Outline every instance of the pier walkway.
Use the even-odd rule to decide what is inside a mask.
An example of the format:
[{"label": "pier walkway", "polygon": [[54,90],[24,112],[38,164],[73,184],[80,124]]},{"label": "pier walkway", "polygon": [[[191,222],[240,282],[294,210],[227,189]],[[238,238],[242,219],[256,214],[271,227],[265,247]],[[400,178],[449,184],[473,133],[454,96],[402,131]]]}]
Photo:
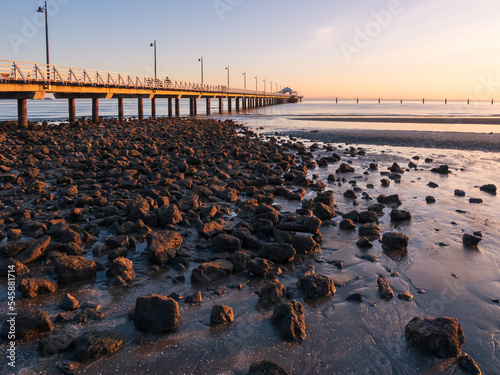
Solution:
[{"label": "pier walkway", "polygon": [[219,99],[219,113],[223,112],[223,99],[227,100],[227,111],[231,112],[234,98],[236,112],[242,109],[301,101],[302,97],[297,96],[286,93],[278,93],[230,88],[223,85],[212,85],[149,77],[51,65],[19,62],[7,60],[0,60],[0,99],[18,99],[18,125],[27,127],[27,99],[43,99],[47,93],[52,94],[59,99],[68,99],[69,122],[73,124],[76,120],[75,99],[82,98],[92,98],[92,122],[99,122],[99,99],[109,99],[116,98],[118,102],[118,119],[123,121],[123,98],[138,98],[138,119],[144,119],[143,102],[144,98],[151,100],[151,117],[156,119],[156,99],[168,99],[168,116],[179,116],[180,98],[186,98],[190,99],[190,115],[195,116],[197,112],[197,99],[206,99],[206,112],[210,115],[210,99]]}]

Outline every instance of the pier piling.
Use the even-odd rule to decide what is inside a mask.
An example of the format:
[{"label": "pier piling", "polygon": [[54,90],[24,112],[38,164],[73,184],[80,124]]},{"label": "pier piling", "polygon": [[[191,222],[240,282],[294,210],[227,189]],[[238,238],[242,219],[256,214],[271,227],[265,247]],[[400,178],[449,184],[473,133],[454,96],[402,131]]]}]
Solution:
[{"label": "pier piling", "polygon": [[124,119],[123,102],[123,98],[119,97],[121,98],[118,98],[118,119],[121,123]]},{"label": "pier piling", "polygon": [[138,98],[138,118],[139,120],[143,120],[144,119],[143,104],[143,98]]},{"label": "pier piling", "polygon": [[206,98],[206,114],[209,115],[211,111],[210,104],[210,98]]},{"label": "pier piling", "polygon": [[172,98],[168,98],[168,117],[172,117]]},{"label": "pier piling", "polygon": [[76,115],[75,102],[75,98],[68,98],[68,104],[69,118],[69,122],[70,124],[74,124],[76,121]]},{"label": "pier piling", "polygon": [[152,98],[151,101],[151,117],[154,119],[156,119],[156,98]]},{"label": "pier piling", "polygon": [[178,117],[179,117],[180,113],[180,100],[179,98],[175,98],[175,116]]},{"label": "pier piling", "polygon": [[97,123],[99,120],[99,99],[95,97],[93,97],[92,100],[92,121],[93,123]]},{"label": "pier piling", "polygon": [[223,110],[223,98],[221,97],[219,97],[219,114],[222,114]]},{"label": "pier piling", "polygon": [[20,99],[18,99],[18,125],[21,127],[26,127],[28,126],[27,107],[27,100],[24,98]]}]

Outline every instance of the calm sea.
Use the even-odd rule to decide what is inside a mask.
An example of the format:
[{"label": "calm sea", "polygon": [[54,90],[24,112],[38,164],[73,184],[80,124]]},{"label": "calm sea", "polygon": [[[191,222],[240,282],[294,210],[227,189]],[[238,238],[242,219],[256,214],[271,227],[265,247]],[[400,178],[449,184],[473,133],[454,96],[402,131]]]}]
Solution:
[{"label": "calm sea", "polygon": [[[396,130],[400,129],[429,131],[440,130],[463,132],[500,132],[500,125],[472,125],[460,119],[467,118],[500,118],[500,103],[473,102],[469,105],[464,102],[450,102],[446,105],[442,102],[428,101],[424,104],[420,101],[407,101],[402,104],[398,101],[384,101],[380,104],[376,101],[353,101],[311,100],[306,99],[300,103],[255,108],[235,113],[233,104],[233,113],[218,114],[218,100],[211,100],[211,117],[220,118],[232,118],[250,125],[270,127],[277,130],[298,129],[308,129],[341,128]],[[29,100],[28,105],[28,116],[30,121],[64,121],[68,119],[68,107],[67,100],[45,100],[41,101]],[[437,123],[419,123],[369,122],[331,121],[333,117],[342,117],[344,116],[368,116],[373,118],[402,117],[408,118],[433,117],[451,117],[456,119],[457,123],[447,124]],[[17,120],[17,100],[0,100],[0,121]],[[100,115],[106,117],[116,117],[118,111],[117,100],[109,100],[101,99],[99,104]],[[78,118],[91,116],[91,99],[76,99],[76,114]],[[124,99],[124,113],[126,117],[137,117],[137,99]],[[157,99],[157,116],[167,116],[167,99]],[[180,99],[180,116],[189,116],[189,103],[187,99]],[[206,117],[205,100],[198,100],[198,113],[200,117]],[[146,116],[151,113],[150,100],[144,100],[144,112]],[[223,108],[228,109],[226,100]]]}]

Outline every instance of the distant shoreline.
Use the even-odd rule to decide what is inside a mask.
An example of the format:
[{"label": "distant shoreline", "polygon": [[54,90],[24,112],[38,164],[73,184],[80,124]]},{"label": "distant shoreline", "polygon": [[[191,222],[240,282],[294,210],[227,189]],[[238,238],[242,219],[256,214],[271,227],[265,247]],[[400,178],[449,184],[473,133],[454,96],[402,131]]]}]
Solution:
[{"label": "distant shoreline", "polygon": [[310,117],[306,115],[299,117],[289,117],[290,120],[305,121],[318,121],[341,122],[362,122],[385,123],[422,123],[449,124],[492,125],[500,125],[500,117],[496,118],[497,117],[391,117],[383,116],[385,117],[367,116],[338,116],[318,117],[314,115]]},{"label": "distant shoreline", "polygon": [[279,132],[274,135],[289,136],[306,140],[317,141],[328,143],[369,144],[405,147],[430,148],[485,151],[490,152],[500,152],[500,133],[489,134],[485,133],[455,132],[420,131],[398,130],[347,129],[330,129],[322,130],[298,130]]}]

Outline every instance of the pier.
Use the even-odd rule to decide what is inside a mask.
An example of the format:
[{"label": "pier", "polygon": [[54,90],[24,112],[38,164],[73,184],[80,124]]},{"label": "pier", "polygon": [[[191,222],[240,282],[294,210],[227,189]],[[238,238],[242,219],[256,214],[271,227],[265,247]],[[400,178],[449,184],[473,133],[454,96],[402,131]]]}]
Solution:
[{"label": "pier", "polygon": [[270,92],[232,88],[222,85],[211,85],[150,77],[52,65],[0,60],[0,99],[18,99],[18,126],[28,126],[27,105],[27,99],[43,99],[46,94],[53,94],[56,99],[68,99],[69,123],[76,123],[76,105],[75,100],[83,98],[92,99],[92,122],[99,122],[99,99],[118,99],[118,119],[123,121],[123,98],[136,98],[138,102],[138,119],[144,119],[143,99],[151,100],[151,117],[156,119],[156,99],[163,99],[168,100],[168,117],[180,115],[180,99],[185,98],[189,99],[190,116],[196,116],[198,99],[206,100],[206,114],[210,114],[210,99],[218,99],[219,114],[223,112],[223,99],[227,99],[227,112],[233,112],[233,102],[236,111],[244,110],[252,108],[301,101],[302,97],[291,93]]}]

